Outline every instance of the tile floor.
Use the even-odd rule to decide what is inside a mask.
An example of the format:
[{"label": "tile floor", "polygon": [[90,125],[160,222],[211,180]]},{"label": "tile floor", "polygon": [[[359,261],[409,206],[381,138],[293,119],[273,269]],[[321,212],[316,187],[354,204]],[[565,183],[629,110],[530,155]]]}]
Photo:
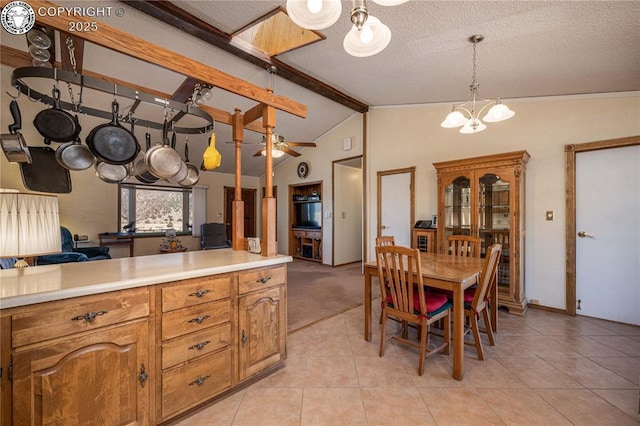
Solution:
[{"label": "tile floor", "polygon": [[176,423],[182,426],[213,425],[502,425],[640,425],[639,404],[640,360],[640,328],[582,317],[571,317],[530,308],[523,318],[500,311],[496,347],[489,347],[485,338],[485,361],[478,361],[473,346],[465,348],[465,376],[463,382],[451,378],[451,356],[438,354],[426,359],[424,376],[417,376],[417,351],[395,342],[388,342],[384,358],[378,356],[380,329],[374,324],[373,342],[363,340],[363,308],[359,307],[289,335],[286,367],[261,381]]}]

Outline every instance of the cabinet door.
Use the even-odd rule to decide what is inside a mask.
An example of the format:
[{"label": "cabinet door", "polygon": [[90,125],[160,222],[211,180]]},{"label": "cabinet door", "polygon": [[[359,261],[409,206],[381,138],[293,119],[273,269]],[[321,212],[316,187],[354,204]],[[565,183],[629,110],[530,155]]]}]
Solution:
[{"label": "cabinet door", "polygon": [[439,227],[441,231],[438,236],[440,243],[439,251],[444,252],[445,243],[449,235],[473,235],[472,220],[473,217],[472,212],[472,181],[473,172],[468,175],[460,174],[449,174],[442,177],[440,189]]},{"label": "cabinet door", "polygon": [[149,416],[150,386],[147,380],[140,380],[148,374],[148,320],[57,341],[23,351],[16,351],[13,356],[13,423],[18,425],[28,424],[71,425],[108,424],[147,425],[151,423]]},{"label": "cabinet door", "polygon": [[239,298],[238,338],[239,346],[239,377],[241,381],[284,359],[286,355],[286,313],[285,290],[284,286],[279,286],[249,294]]}]

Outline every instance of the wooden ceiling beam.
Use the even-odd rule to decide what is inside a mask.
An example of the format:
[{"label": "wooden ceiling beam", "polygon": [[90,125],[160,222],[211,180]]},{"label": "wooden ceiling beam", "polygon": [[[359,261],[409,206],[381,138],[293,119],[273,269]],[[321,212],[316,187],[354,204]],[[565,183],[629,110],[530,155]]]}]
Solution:
[{"label": "wooden ceiling beam", "polygon": [[263,104],[259,104],[246,111],[243,116],[243,121],[245,125],[253,122],[263,117],[264,106]]},{"label": "wooden ceiling beam", "polygon": [[[107,25],[101,21],[100,31],[77,33],[79,37],[93,43],[138,59],[190,77],[252,100],[269,105],[279,110],[287,112],[305,119],[307,112],[307,107],[303,104],[279,95],[275,95],[265,89],[182,55]],[[60,31],[67,31],[72,20],[77,24],[89,23],[92,18],[75,16],[70,17],[62,15],[47,15],[35,17],[39,24],[49,26]],[[35,0],[30,2],[31,7],[35,9],[42,7],[58,7],[55,3],[42,0]],[[1,1],[3,7],[7,4],[7,0]]]},{"label": "wooden ceiling beam", "polygon": [[208,43],[266,70],[271,65],[275,65],[278,69],[278,76],[292,82],[333,101],[361,113],[367,112],[370,107],[366,104],[345,94],[323,82],[288,65],[272,56],[269,62],[231,44],[232,36],[188,13],[168,1],[153,1],[119,0],[123,3]]}]

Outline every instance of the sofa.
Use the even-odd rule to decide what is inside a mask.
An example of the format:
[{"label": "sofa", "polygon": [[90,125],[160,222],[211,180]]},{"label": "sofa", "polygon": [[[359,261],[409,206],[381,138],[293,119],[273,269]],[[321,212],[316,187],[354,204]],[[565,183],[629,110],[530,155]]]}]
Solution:
[{"label": "sofa", "polygon": [[111,259],[108,247],[90,247],[78,248],[74,247],[73,237],[70,231],[65,227],[61,227],[61,232],[62,252],[54,254],[39,256],[36,259],[36,265],[46,265],[73,262],[79,262]]}]

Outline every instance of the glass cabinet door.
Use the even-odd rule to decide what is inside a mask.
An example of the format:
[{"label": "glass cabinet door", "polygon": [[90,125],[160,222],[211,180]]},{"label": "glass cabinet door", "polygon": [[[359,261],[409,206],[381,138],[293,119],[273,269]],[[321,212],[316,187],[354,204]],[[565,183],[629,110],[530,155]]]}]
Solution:
[{"label": "glass cabinet door", "polygon": [[483,257],[488,247],[493,244],[498,243],[502,245],[502,253],[498,269],[498,284],[501,286],[509,286],[509,255],[510,221],[511,208],[510,203],[510,183],[503,181],[497,174],[486,174],[479,179],[478,193],[478,232],[482,242],[481,253]]},{"label": "glass cabinet door", "polygon": [[471,229],[471,181],[468,177],[460,176],[453,180],[451,184],[446,186],[445,190],[444,211],[444,225],[445,237],[449,235],[470,235]]}]

